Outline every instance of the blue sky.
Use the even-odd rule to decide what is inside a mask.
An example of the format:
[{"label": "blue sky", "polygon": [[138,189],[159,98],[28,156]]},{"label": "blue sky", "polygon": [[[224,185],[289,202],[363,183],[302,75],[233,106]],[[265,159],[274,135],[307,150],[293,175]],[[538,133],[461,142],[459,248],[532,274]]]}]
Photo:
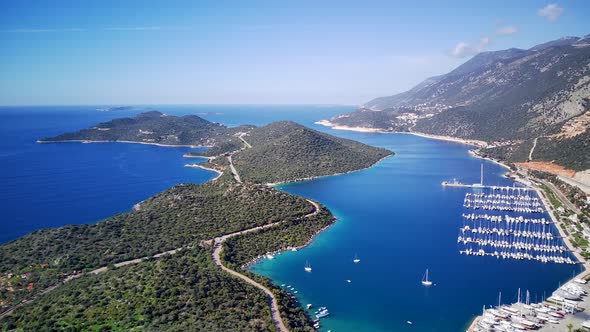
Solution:
[{"label": "blue sky", "polygon": [[0,105],[137,104],[241,104],[360,104],[373,98],[407,90],[427,77],[447,72],[480,51],[513,47],[528,48],[538,43],[571,35],[579,36],[590,34],[590,2],[582,0],[552,2],[538,1],[479,1],[467,0],[441,1],[276,1],[151,1],[82,1],[0,0]]}]

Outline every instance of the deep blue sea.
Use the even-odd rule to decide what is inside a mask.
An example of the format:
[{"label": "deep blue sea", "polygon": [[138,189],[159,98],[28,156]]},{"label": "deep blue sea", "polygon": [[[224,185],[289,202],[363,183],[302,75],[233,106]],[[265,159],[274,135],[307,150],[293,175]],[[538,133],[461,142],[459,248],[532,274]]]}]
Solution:
[{"label": "deep blue sea", "polygon": [[[338,219],[335,225],[317,236],[311,245],[297,252],[287,252],[253,266],[253,271],[272,278],[278,286],[284,283],[293,286],[302,305],[327,306],[332,315],[322,321],[322,331],[461,331],[483,305],[497,304],[498,291],[502,292],[503,303],[516,301],[517,288],[530,289],[532,301],[549,295],[559,284],[579,271],[580,267],[459,255],[456,239],[462,222],[464,188],[443,188],[440,183],[455,177],[464,182],[478,182],[481,160],[469,156],[467,146],[404,134],[371,134],[332,130],[312,123],[354,109],[346,106],[184,106],[151,106],[169,114],[198,114],[209,120],[232,126],[246,123],[260,125],[277,120],[291,120],[336,135],[391,149],[397,154],[364,171],[281,186],[281,190],[311,198],[327,206]],[[37,229],[76,223],[90,223],[128,210],[136,203],[177,183],[186,182],[203,183],[216,175],[200,169],[185,168],[182,154],[192,149],[118,143],[85,143],[37,144],[36,139],[90,126],[114,118],[136,114],[140,110],[104,112],[95,111],[99,106],[79,107],[0,107],[0,184],[0,243],[4,243]],[[496,164],[485,162],[485,184],[513,185],[501,176],[504,170]],[[425,289],[420,282],[426,267],[435,286]],[[314,270],[307,274],[303,268],[308,260]],[[360,264],[351,263],[355,253],[361,260]]]}]

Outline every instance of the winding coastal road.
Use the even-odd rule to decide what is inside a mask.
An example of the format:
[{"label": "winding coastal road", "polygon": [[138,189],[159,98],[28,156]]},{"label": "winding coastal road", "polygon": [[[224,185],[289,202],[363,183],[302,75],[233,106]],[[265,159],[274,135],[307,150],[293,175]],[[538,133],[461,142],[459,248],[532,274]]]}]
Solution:
[{"label": "winding coastal road", "polygon": [[[220,267],[223,270],[236,277],[241,279],[250,284],[262,290],[266,295],[270,305],[270,311],[272,320],[275,327],[279,332],[289,332],[281,317],[277,299],[271,290],[250,278],[223,265],[221,258],[221,253],[223,249],[223,242],[232,237],[249,233],[256,231],[274,227],[286,221],[279,221],[277,222],[240,231],[218,237],[214,239],[214,244],[212,257],[216,265]],[[314,210],[310,213],[304,216],[303,218],[307,218],[316,215],[320,210],[320,205],[311,200],[307,199],[305,200],[314,206]]]},{"label": "winding coastal road", "polygon": [[[224,271],[246,282],[263,291],[267,297],[269,303],[272,322],[278,332],[289,332],[281,316],[277,298],[270,289],[250,278],[249,277],[227,267],[223,263],[221,259],[221,253],[223,249],[223,242],[230,238],[241,235],[278,226],[287,220],[282,220],[277,222],[247,229],[224,235],[208,240],[200,242],[203,244],[213,244],[213,249],[212,256],[214,263]],[[31,297],[20,302],[11,308],[1,313],[0,318],[10,315],[13,311],[24,305],[29,303],[39,297],[70,281],[86,275],[96,275],[107,271],[110,267],[104,266],[87,272],[70,276],[63,280],[43,290]],[[117,268],[138,264],[150,258],[157,259],[167,255],[173,255],[183,250],[193,248],[190,246],[181,247],[149,256],[129,260],[113,264]],[[313,211],[303,216],[302,218],[308,218],[318,214],[321,209],[319,204],[309,199],[305,200],[313,206]],[[238,183],[242,183],[238,173],[233,165],[231,157],[233,153],[227,156],[231,171],[235,179]],[[245,145],[241,150],[253,147],[240,136],[239,137]]]},{"label": "winding coastal road", "polygon": [[[282,319],[280,313],[277,299],[271,290],[250,278],[223,265],[221,258],[222,246],[223,242],[232,237],[270,228],[275,227],[286,221],[284,220],[277,222],[240,231],[221,236],[202,242],[207,243],[213,243],[213,249],[212,256],[214,263],[224,271],[262,290],[269,300],[271,318],[276,329],[280,332],[287,332],[289,331]],[[39,297],[70,281],[85,275],[98,274],[108,271],[108,266],[104,266],[88,272],[68,277],[62,281],[43,290],[32,297],[22,301],[8,310],[1,313],[0,318],[10,315],[15,310]],[[150,258],[147,256],[113,264],[116,268],[123,267],[140,263]],[[157,259],[167,255],[173,255],[183,250],[190,249],[189,245],[152,255],[151,258]],[[313,211],[302,217],[304,218],[311,217],[319,213],[320,209],[319,204],[306,198],[307,202],[313,205]]]}]

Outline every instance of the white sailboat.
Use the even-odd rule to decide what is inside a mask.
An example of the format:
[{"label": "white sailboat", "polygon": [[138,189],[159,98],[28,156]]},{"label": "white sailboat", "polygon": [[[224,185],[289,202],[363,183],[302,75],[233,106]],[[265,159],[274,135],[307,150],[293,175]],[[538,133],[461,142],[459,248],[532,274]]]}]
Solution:
[{"label": "white sailboat", "polygon": [[359,263],[360,261],[360,259],[359,259],[357,254],[355,254],[353,261],[355,263]]},{"label": "white sailboat", "polygon": [[306,272],[311,272],[312,270],[312,269],[308,261],[306,261],[306,265],[304,269],[305,269]]},{"label": "white sailboat", "polygon": [[428,276],[429,272],[427,268],[424,276],[422,280],[422,285],[427,286],[431,286],[433,282],[428,280]]}]

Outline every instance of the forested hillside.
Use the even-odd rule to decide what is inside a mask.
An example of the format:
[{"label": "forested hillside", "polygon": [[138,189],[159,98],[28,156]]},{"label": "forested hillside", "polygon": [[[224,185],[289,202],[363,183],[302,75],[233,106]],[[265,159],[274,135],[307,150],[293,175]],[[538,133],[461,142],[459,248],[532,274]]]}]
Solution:
[{"label": "forested hillside", "polygon": [[372,147],[361,143],[333,136],[313,130],[292,122],[276,122],[269,125],[252,130],[245,138],[253,146],[234,154],[234,162],[243,180],[260,183],[292,181],[298,179],[353,171],[369,167],[384,157],[394,154],[390,151],[385,149]]},{"label": "forested hillside", "polygon": [[[377,98],[368,102],[356,112],[336,116],[329,121],[332,126],[364,127],[388,131],[408,131],[486,141],[499,148],[484,152],[489,155],[497,155],[507,160],[518,158],[519,162],[526,160],[520,149],[537,137],[544,143],[534,159],[558,163],[576,170],[590,169],[590,164],[585,156],[590,155],[590,146],[587,141],[587,135],[576,135],[590,126],[587,114],[590,110],[590,47],[587,36],[582,38],[570,37],[541,44],[526,50],[512,49],[480,53],[449,73],[428,79],[411,90],[392,96]],[[501,155],[506,150],[510,155]]]}]

